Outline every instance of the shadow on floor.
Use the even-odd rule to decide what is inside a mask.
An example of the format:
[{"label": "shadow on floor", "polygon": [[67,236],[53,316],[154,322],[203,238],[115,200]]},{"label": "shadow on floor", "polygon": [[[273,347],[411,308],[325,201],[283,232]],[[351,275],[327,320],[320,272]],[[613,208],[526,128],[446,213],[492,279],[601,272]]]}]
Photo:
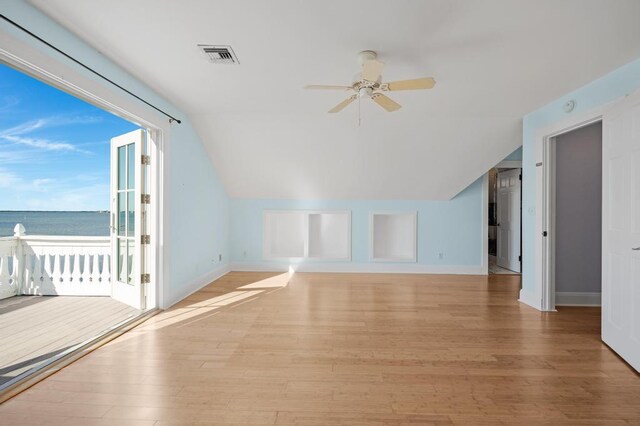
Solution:
[{"label": "shadow on floor", "polygon": [[67,346],[67,347],[50,352],[24,361],[11,365],[0,368],[0,386],[2,386],[19,375],[37,366],[43,362],[53,358],[71,348],[73,346]]}]

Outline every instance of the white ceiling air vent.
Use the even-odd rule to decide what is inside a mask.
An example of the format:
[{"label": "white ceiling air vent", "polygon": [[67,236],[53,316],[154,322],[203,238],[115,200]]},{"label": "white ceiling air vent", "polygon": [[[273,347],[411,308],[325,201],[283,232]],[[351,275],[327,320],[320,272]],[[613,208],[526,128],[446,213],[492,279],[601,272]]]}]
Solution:
[{"label": "white ceiling air vent", "polygon": [[206,55],[210,62],[218,64],[238,64],[239,62],[231,46],[217,45],[198,45],[202,52]]}]

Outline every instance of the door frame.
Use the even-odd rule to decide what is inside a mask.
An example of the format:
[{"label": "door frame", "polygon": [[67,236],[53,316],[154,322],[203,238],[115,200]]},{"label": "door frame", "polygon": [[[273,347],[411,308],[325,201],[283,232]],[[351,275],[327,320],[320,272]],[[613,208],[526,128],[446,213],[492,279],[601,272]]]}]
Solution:
[{"label": "door frame", "polygon": [[[510,270],[515,274],[522,275],[522,223],[523,219],[522,214],[522,200],[523,196],[522,191],[522,169],[520,160],[510,163],[520,163],[519,167],[502,167],[503,162],[498,164],[494,168],[496,171],[496,206],[497,220],[499,221],[500,210],[499,193],[500,189],[497,187],[500,173],[518,171],[519,179],[518,185],[519,195],[518,209],[517,213],[519,220],[519,225],[517,230],[519,237],[519,243],[517,247],[517,251],[519,266],[519,271],[513,271],[512,269],[501,266],[502,268]],[[496,263],[498,258],[498,250],[499,236],[496,234]],[[498,169],[508,169],[506,170],[500,170]],[[509,248],[513,251],[513,248]]]},{"label": "door frame", "polygon": [[169,269],[168,252],[164,250],[164,240],[169,234],[169,196],[166,182],[168,178],[167,155],[170,146],[171,124],[163,115],[151,110],[125,93],[117,91],[94,79],[86,76],[82,71],[64,59],[52,56],[16,37],[0,31],[0,62],[93,105],[138,125],[148,131],[148,154],[151,158],[148,175],[151,198],[149,206],[148,229],[151,236],[151,243],[148,248],[147,269],[151,275],[151,282],[146,291],[147,310],[163,309],[169,306]]},{"label": "door frame", "polygon": [[[549,312],[555,312],[555,232],[553,232],[555,223],[555,205],[554,201],[555,191],[555,138],[563,134],[576,130],[603,120],[604,113],[617,104],[621,100],[616,100],[584,113],[569,116],[561,121],[538,131],[535,140],[535,180],[536,198],[535,207],[536,215],[535,238],[535,288],[534,299],[526,298],[521,291],[519,300],[539,310]],[[542,235],[546,231],[547,237]]]}]

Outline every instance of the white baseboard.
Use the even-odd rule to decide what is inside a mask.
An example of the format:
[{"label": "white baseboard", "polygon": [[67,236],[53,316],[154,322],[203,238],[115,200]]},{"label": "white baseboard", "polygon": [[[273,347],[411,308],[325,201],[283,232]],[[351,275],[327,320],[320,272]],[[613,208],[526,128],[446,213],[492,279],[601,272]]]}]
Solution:
[{"label": "white baseboard", "polygon": [[293,265],[269,262],[252,263],[238,262],[233,262],[230,266],[230,271],[263,271],[284,272],[288,271],[290,267],[295,271],[302,272],[333,272],[356,273],[397,273],[420,274],[444,274],[467,275],[487,275],[487,270],[480,265],[474,266],[445,266],[414,264],[368,263],[334,262],[308,262],[293,264]]},{"label": "white baseboard", "polygon": [[541,298],[537,296],[533,293],[521,289],[518,301],[529,306],[534,308],[542,312],[542,302]]},{"label": "white baseboard", "polygon": [[183,285],[180,291],[175,294],[171,294],[168,303],[165,303],[164,309],[168,308],[194,293],[230,272],[229,264],[227,264],[205,274]]},{"label": "white baseboard", "polygon": [[601,306],[601,293],[589,292],[556,292],[555,297],[555,302],[556,306],[588,306],[592,307]]}]

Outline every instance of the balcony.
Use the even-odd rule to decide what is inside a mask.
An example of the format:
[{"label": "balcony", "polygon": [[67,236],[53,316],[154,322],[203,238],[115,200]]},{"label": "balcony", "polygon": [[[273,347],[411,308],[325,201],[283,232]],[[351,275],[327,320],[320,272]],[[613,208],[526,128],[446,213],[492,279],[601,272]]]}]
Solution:
[{"label": "balcony", "polygon": [[17,224],[12,237],[0,238],[0,342],[3,348],[0,352],[0,387],[19,375],[71,350],[119,323],[138,315],[141,311],[111,299],[110,237],[56,236],[27,236],[23,225]]}]

